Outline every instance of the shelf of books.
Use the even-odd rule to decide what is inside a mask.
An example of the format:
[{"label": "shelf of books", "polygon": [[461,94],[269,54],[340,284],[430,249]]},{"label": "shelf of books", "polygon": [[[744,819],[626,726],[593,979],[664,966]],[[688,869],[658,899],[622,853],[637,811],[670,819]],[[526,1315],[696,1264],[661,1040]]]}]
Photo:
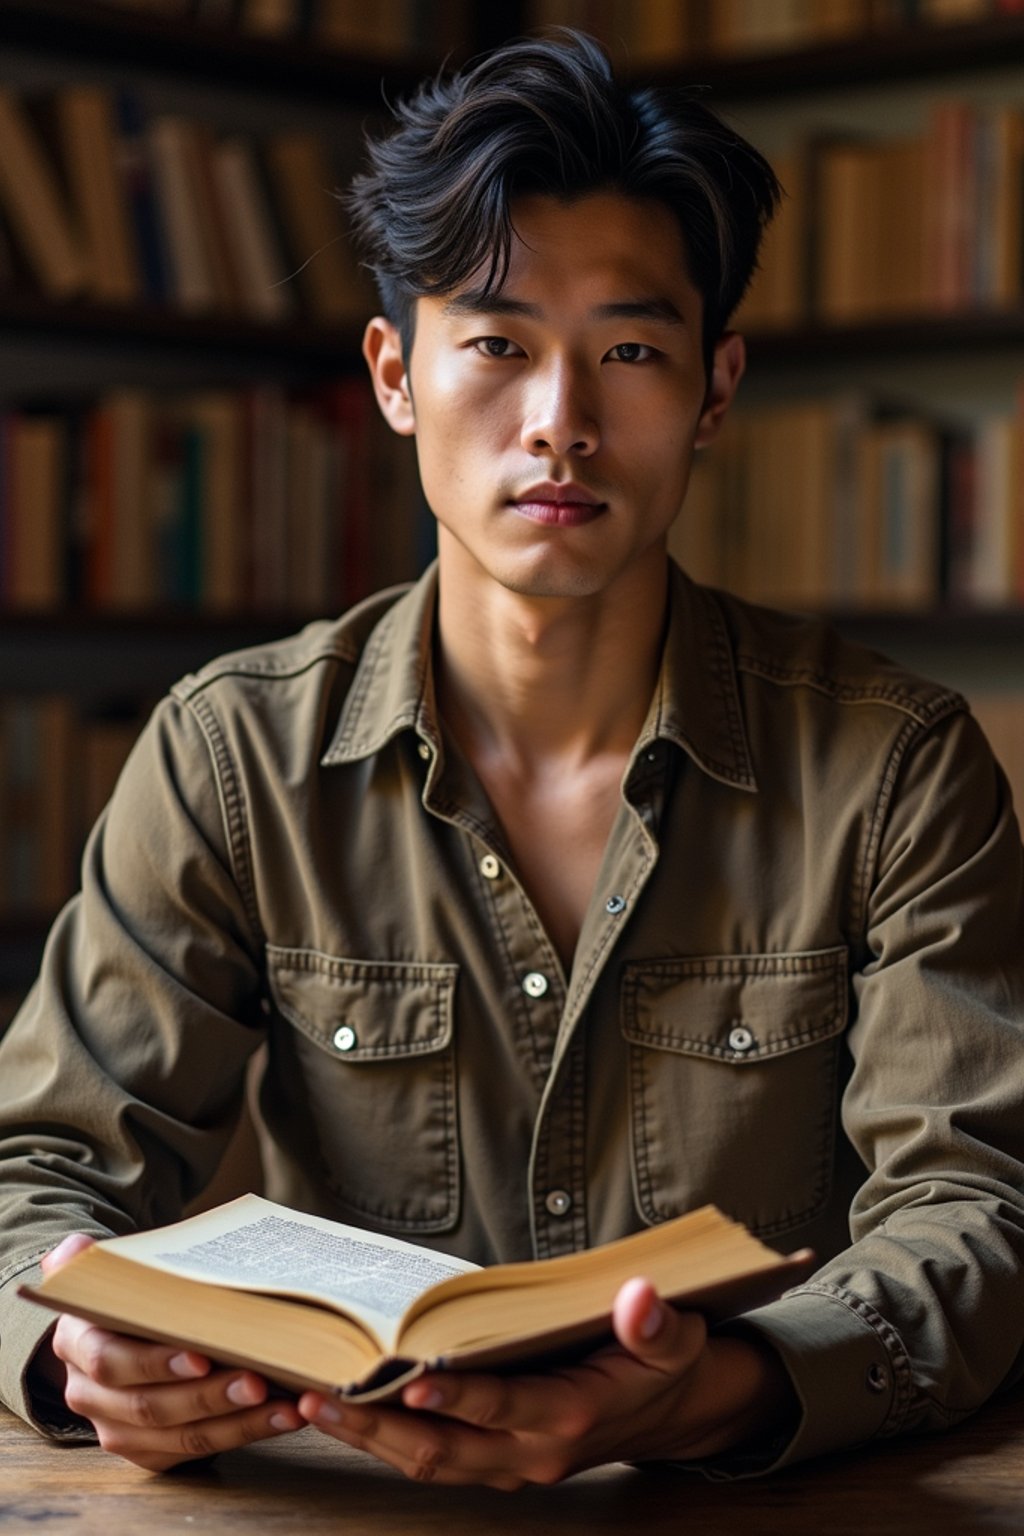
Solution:
[{"label": "shelf of books", "polygon": [[601,38],[628,69],[646,78],[684,79],[735,99],[788,97],[825,90],[1003,67],[1024,49],[1024,14],[1019,0],[781,0],[777,3],[752,3],[748,0],[630,0],[525,0],[523,11],[527,27],[580,26]]},{"label": "shelf of books", "polygon": [[469,0],[376,0],[369,6],[347,0],[5,0],[0,9],[0,46],[42,51],[212,80],[219,86],[258,87],[282,96],[299,95],[371,107],[378,104],[382,74],[391,89],[411,86],[448,54],[464,57],[475,25]]}]

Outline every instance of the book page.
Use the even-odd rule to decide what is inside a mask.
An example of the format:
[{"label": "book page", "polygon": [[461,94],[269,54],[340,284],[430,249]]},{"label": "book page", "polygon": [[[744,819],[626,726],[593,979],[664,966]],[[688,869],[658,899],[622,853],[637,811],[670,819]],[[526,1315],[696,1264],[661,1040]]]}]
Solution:
[{"label": "book page", "polygon": [[416,1298],[437,1283],[477,1269],[476,1265],[395,1239],[302,1213],[250,1195],[204,1214],[155,1231],[111,1240],[105,1245],[132,1261],[224,1286],[304,1298],[335,1306],[364,1320],[385,1340],[391,1341],[401,1315]]}]

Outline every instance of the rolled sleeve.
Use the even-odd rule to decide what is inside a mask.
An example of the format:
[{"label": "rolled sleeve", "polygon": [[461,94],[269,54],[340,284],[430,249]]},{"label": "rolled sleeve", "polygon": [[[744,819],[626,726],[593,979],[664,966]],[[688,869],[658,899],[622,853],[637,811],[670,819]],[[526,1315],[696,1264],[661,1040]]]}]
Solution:
[{"label": "rolled sleeve", "polygon": [[795,1432],[771,1459],[762,1459],[757,1471],[771,1471],[808,1458],[897,1432],[911,1395],[910,1362],[899,1335],[889,1323],[854,1294],[808,1285],[744,1316],[740,1324],[730,1325],[729,1332],[756,1336],[771,1346],[784,1363],[803,1412]]},{"label": "rolled sleeve", "polygon": [[[35,1355],[55,1326],[54,1315],[20,1296],[19,1287],[37,1283],[42,1273],[39,1263],[42,1254],[24,1258],[0,1276],[0,1399],[41,1434],[67,1442],[90,1443],[96,1438],[91,1425],[73,1415],[62,1405],[33,1392],[30,1377],[30,1368]],[[93,1234],[99,1237],[109,1234],[98,1231]]]}]

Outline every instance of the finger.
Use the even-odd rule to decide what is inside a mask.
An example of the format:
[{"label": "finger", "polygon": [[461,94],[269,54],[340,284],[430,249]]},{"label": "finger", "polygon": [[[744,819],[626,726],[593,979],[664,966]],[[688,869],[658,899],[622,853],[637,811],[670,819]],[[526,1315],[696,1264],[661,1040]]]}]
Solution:
[{"label": "finger", "polygon": [[619,1342],[635,1359],[663,1373],[674,1376],[694,1365],[706,1344],[707,1332],[703,1318],[696,1312],[678,1311],[661,1300],[650,1282],[638,1277],[625,1283],[618,1292],[613,1309],[613,1328]]},{"label": "finger", "polygon": [[305,1423],[289,1402],[269,1402],[254,1409],[159,1430],[145,1429],[115,1421],[94,1421],[102,1448],[150,1471],[162,1471],[186,1461],[208,1457],[302,1428]]},{"label": "finger", "polygon": [[70,1367],[74,1366],[85,1375],[106,1387],[129,1387],[147,1384],[167,1383],[204,1377],[212,1370],[211,1362],[205,1356],[170,1346],[154,1344],[131,1336],[114,1333],[67,1314],[61,1314],[52,1340],[54,1353]]},{"label": "finger", "polygon": [[544,1375],[504,1377],[461,1373],[424,1377],[403,1390],[402,1401],[406,1407],[441,1415],[484,1430],[514,1434],[524,1434],[546,1431],[574,1417],[578,1406],[578,1393],[569,1373],[552,1372]]},{"label": "finger", "polygon": [[451,1485],[482,1484],[509,1490],[521,1487],[525,1480],[515,1467],[516,1447],[511,1437],[483,1432],[469,1426],[451,1423],[423,1414],[409,1414],[399,1410],[341,1403],[312,1392],[302,1395],[297,1406],[302,1416],[333,1437],[392,1466],[414,1481],[443,1483]]},{"label": "finger", "polygon": [[266,1383],[252,1372],[219,1371],[195,1383],[144,1385],[121,1387],[105,1385],[70,1365],[64,1398],[71,1410],[95,1423],[102,1421],[122,1423],[143,1430],[159,1430],[213,1418],[238,1414],[239,1408],[250,1408],[264,1404],[270,1396]]},{"label": "finger", "polygon": [[82,1233],[72,1233],[67,1236],[49,1253],[43,1256],[40,1262],[44,1274],[49,1274],[57,1270],[71,1258],[94,1243],[95,1239]]}]

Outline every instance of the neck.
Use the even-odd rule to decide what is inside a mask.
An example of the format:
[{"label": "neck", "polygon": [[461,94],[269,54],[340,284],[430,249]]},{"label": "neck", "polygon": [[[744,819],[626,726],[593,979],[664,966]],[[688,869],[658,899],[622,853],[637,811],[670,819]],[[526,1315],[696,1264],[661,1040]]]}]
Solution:
[{"label": "neck", "polygon": [[471,761],[500,759],[506,770],[526,776],[555,761],[571,769],[611,754],[626,756],[631,751],[645,718],[659,669],[667,602],[667,568],[663,558],[652,558],[647,570],[628,573],[610,588],[592,597],[532,597],[510,591],[493,581],[467,580],[460,561],[441,555],[439,586],[438,696],[442,715]]}]

